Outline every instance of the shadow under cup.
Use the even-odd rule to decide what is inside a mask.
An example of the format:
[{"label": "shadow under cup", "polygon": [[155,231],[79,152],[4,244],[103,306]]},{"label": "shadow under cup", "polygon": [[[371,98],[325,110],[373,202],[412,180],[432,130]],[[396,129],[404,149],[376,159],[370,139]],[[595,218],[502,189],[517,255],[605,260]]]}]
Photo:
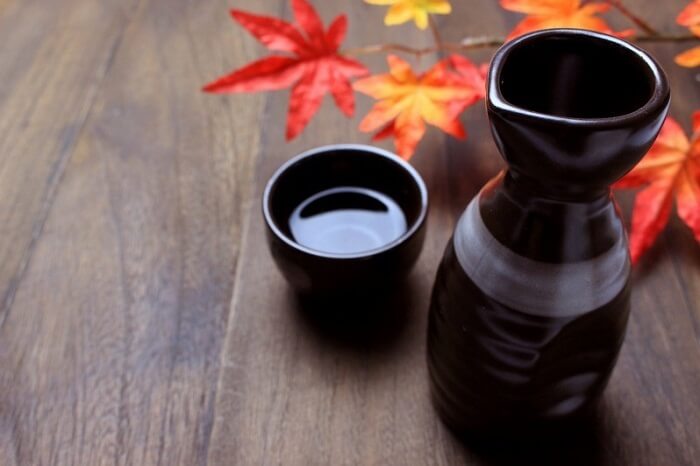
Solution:
[{"label": "shadow under cup", "polygon": [[421,177],[410,165],[389,152],[369,146],[347,144],[326,146],[310,150],[285,163],[269,180],[263,195],[263,213],[267,227],[267,240],[272,256],[283,275],[297,292],[316,295],[363,294],[387,288],[405,276],[414,264],[421,250],[425,234],[424,226],[428,205],[427,191]]}]

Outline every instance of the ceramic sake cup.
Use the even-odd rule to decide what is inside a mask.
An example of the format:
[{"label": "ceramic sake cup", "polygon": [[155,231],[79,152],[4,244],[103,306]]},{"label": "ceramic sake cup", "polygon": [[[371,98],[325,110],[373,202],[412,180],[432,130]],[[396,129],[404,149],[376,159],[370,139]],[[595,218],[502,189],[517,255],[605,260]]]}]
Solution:
[{"label": "ceramic sake cup", "polygon": [[[371,146],[348,144],[337,144],[312,149],[297,156],[282,165],[269,180],[263,194],[262,209],[267,228],[267,242],[275,263],[290,285],[300,294],[321,296],[340,295],[356,296],[387,289],[407,275],[418,257],[423,245],[428,204],[428,192],[422,179],[414,168],[394,154]],[[321,193],[336,189],[342,190],[349,187],[362,192],[369,190],[381,199],[388,198],[399,208],[405,219],[405,231],[389,242],[364,250],[353,251],[353,235],[348,236],[350,242],[345,244],[352,252],[317,249],[295,237],[292,219],[309,199]],[[305,210],[324,210],[320,205],[302,209],[301,216],[305,215]],[[353,229],[353,224],[338,227]]]}]

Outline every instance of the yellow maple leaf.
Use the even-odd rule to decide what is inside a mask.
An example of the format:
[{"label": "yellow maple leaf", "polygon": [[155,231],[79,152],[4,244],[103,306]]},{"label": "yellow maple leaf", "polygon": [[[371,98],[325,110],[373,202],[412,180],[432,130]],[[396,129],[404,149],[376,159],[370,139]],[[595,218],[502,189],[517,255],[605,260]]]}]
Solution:
[{"label": "yellow maple leaf", "polygon": [[634,30],[627,30],[615,33],[603,19],[596,15],[610,10],[610,5],[606,3],[589,2],[585,3],[580,0],[501,0],[500,5],[507,10],[527,14],[526,18],[519,23],[506,39],[509,40],[524,34],[538,30],[556,28],[575,28],[586,29],[621,36],[628,36],[633,34]]},{"label": "yellow maple leaf", "polygon": [[408,63],[396,56],[390,54],[387,58],[390,73],[372,76],[356,81],[352,86],[358,91],[379,100],[361,122],[359,129],[365,132],[380,130],[375,136],[375,140],[393,136],[398,154],[405,159],[409,159],[413,154],[418,143],[426,132],[426,122],[460,139],[466,135],[458,116],[465,108],[483,97],[483,81],[469,79],[448,70],[450,66],[448,59],[438,63],[425,73],[416,75]]},{"label": "yellow maple leaf", "polygon": [[374,5],[391,5],[384,20],[385,25],[390,26],[404,23],[413,19],[418,28],[423,29],[427,29],[429,22],[429,14],[449,14],[451,11],[451,6],[448,0],[365,0],[366,3]]}]

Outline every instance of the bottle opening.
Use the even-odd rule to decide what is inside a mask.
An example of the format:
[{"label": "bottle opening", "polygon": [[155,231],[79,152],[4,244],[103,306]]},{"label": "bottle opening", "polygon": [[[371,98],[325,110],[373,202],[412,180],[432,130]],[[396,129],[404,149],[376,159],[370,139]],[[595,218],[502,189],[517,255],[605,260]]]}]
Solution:
[{"label": "bottle opening", "polygon": [[632,113],[643,107],[653,98],[655,78],[649,64],[642,56],[620,42],[586,37],[584,41],[578,35],[552,34],[521,42],[510,50],[501,70],[498,83],[501,96],[511,105],[529,111],[561,117],[592,119],[618,117]]}]

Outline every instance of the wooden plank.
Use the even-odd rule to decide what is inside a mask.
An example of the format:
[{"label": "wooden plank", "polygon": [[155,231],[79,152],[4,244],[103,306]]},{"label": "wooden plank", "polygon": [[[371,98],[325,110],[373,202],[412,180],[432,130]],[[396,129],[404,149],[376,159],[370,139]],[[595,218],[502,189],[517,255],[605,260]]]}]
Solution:
[{"label": "wooden plank", "polygon": [[[426,307],[435,270],[455,220],[470,197],[501,167],[481,108],[470,109],[464,117],[471,139],[459,143],[432,131],[413,160],[429,185],[432,204],[425,250],[401,296],[371,328],[349,332],[305,316],[273,265],[263,243],[258,197],[264,181],[287,157],[316,144],[369,140],[354,129],[371,102],[361,97],[357,119],[348,122],[328,103],[300,140],[285,145],[282,138],[287,95],[206,97],[197,90],[207,80],[266,53],[240,29],[231,25],[224,2],[153,0],[118,2],[0,0],[0,179],[0,465],[209,464],[478,464],[482,463],[587,464],[693,464],[700,455],[700,306],[700,253],[688,229],[675,219],[635,275],[634,309],[625,346],[594,428],[569,442],[486,453],[464,447],[445,430],[428,403],[424,348]],[[418,46],[431,44],[430,36],[412,27],[384,28],[381,9],[358,3],[316,2],[327,20],[342,10],[350,10],[351,28],[347,46],[393,40]],[[506,33],[516,19],[489,0],[454,2],[455,13],[439,20],[446,38],[455,41],[468,34]],[[686,46],[664,45],[649,47],[669,71],[675,95],[673,113],[685,126],[699,94],[694,72],[673,66],[672,56]],[[629,0],[630,7],[672,29],[673,15],[686,1]],[[242,8],[290,16],[286,0],[264,0]],[[244,215],[249,218],[240,264],[236,269]],[[383,56],[366,59],[375,71],[385,70]],[[251,177],[256,163],[256,193],[251,202]],[[489,50],[469,55],[487,61]],[[629,212],[630,195],[622,195],[623,207]],[[235,274],[235,295],[228,315]]]},{"label": "wooden plank", "polygon": [[3,240],[0,244],[0,325],[11,306],[17,286],[21,280],[43,226],[65,166],[99,86],[111,62],[112,56],[136,1],[86,2],[82,0],[70,0],[64,3],[29,0],[25,2],[3,2],[0,12],[0,106],[0,228]]},{"label": "wooden plank", "polygon": [[[243,96],[235,100],[202,94],[200,86],[222,73],[252,59],[259,51],[232,25],[224,2],[193,2],[186,0],[145,0],[133,13],[133,20],[125,31],[74,151],[66,142],[67,168],[49,215],[0,334],[0,463],[30,465],[192,465],[205,463],[210,436],[220,351],[228,314],[242,219],[250,194],[253,161],[257,153],[263,96]],[[56,53],[59,67],[40,61],[24,77],[42,83],[58,72],[58,82],[71,81],[77,95],[91,86],[93,48],[104,50],[104,44],[87,33],[107,34],[103,8],[75,1],[69,18],[50,30],[58,44],[46,44],[45,58]],[[43,156],[44,135],[53,143],[52,129],[69,123],[70,101],[49,98],[60,89],[54,84],[39,106],[35,145],[13,126],[22,123],[6,118],[4,147],[14,147],[12,157],[20,158],[22,149]],[[3,216],[31,208],[30,187],[16,180],[1,180],[15,188],[10,206],[3,203]],[[73,46],[61,56],[62,34],[80,43],[94,41],[85,57]],[[11,227],[12,238],[4,238],[2,248],[17,248],[21,234],[15,222]],[[277,0],[259,2],[262,7],[275,9]],[[80,73],[66,70],[68,63],[80,68]],[[13,93],[8,99],[29,105]],[[27,89],[22,96],[30,101],[32,93]]]},{"label": "wooden plank", "polygon": [[[597,418],[574,437],[533,445],[509,445],[498,451],[478,451],[459,443],[439,422],[429,403],[424,351],[426,312],[434,273],[456,217],[485,180],[497,172],[502,165],[491,139],[482,109],[474,108],[464,115],[471,139],[458,143],[431,132],[413,161],[428,183],[432,203],[425,249],[408,284],[395,293],[403,298],[394,303],[382,325],[349,334],[307,316],[274,267],[263,241],[264,227],[257,204],[263,184],[278,165],[299,150],[323,143],[366,140],[354,130],[354,125],[325,110],[323,121],[316,120],[298,142],[284,146],[279,132],[270,134],[264,144],[256,179],[258,184],[244,243],[225,346],[216,405],[216,418],[209,458],[211,464],[620,464],[693,464],[700,453],[700,394],[697,390],[700,374],[697,315],[698,246],[675,220],[663,240],[636,274],[633,311],[627,342]],[[456,12],[441,22],[446,39],[456,40],[468,34],[492,34],[497,23],[505,34],[517,19],[516,15],[499,12],[495,2],[453,2]],[[686,119],[698,88],[688,73],[672,64],[672,58],[683,46],[662,45],[649,48],[669,71],[676,94],[673,114]],[[351,9],[349,45],[386,41],[391,35],[380,23],[379,13],[354,4]],[[678,7],[631,0],[644,11],[666,19]],[[410,28],[395,30],[401,42],[419,46],[430,41]],[[271,101],[270,121],[283,121],[286,99],[276,96]],[[333,5],[322,5],[326,18],[336,9]],[[469,56],[486,60],[491,52],[480,52]],[[376,72],[385,69],[373,57],[372,66]],[[630,195],[623,195],[624,205],[628,212]]]}]

